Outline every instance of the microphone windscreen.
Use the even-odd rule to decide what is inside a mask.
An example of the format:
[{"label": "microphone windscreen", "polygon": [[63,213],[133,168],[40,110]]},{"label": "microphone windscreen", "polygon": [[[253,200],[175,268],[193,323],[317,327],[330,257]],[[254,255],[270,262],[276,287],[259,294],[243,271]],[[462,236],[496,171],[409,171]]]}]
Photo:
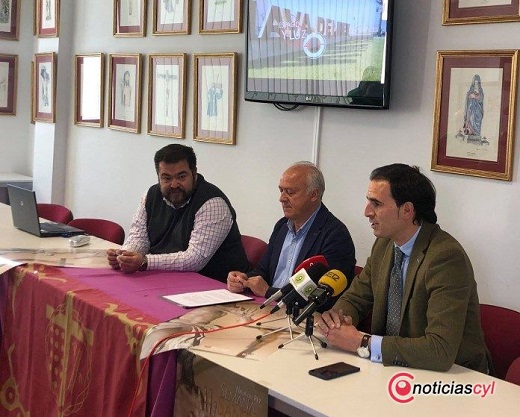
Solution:
[{"label": "microphone windscreen", "polygon": [[301,262],[294,270],[294,273],[302,269],[308,270],[310,267],[316,264],[321,264],[328,268],[328,263],[326,259],[323,255],[317,255],[310,257]]},{"label": "microphone windscreen", "polygon": [[306,301],[308,297],[316,287],[316,283],[319,277],[321,277],[327,271],[327,267],[319,263],[309,266],[308,270],[301,269],[296,273],[289,279],[295,291],[297,291]]},{"label": "microphone windscreen", "polygon": [[330,287],[333,291],[332,296],[336,296],[343,292],[347,286],[347,279],[345,275],[340,271],[336,269],[332,269],[324,274],[319,280],[318,285],[325,285]]},{"label": "microphone windscreen", "polygon": [[315,263],[306,269],[308,275],[313,281],[324,275],[327,272],[328,268],[327,266],[321,263]]}]

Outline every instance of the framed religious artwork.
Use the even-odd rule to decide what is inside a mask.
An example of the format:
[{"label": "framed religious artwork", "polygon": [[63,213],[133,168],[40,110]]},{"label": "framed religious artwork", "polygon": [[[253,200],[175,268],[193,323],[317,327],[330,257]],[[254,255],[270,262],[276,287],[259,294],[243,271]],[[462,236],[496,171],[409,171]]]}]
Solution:
[{"label": "framed religious artwork", "polygon": [[236,69],[237,53],[223,53],[221,54],[194,54],[194,129],[194,140],[226,144],[235,144],[236,109]]},{"label": "framed religious artwork", "polygon": [[38,37],[59,37],[60,8],[60,0],[36,0],[36,31]]},{"label": "framed religious artwork", "polygon": [[241,33],[242,25],[242,0],[199,0],[199,33],[204,34]]},{"label": "framed religious artwork", "polygon": [[52,53],[41,53],[35,54],[33,77],[34,93],[34,120],[42,122],[55,123],[56,95],[56,78],[57,60],[56,55],[53,51]]},{"label": "framed religious artwork", "polygon": [[191,7],[190,9],[191,0],[153,0],[153,35],[165,35],[190,34]]},{"label": "framed religious artwork", "polygon": [[20,4],[21,0],[0,0],[0,39],[9,40],[18,40],[19,32],[20,10]]},{"label": "framed religious artwork", "polygon": [[431,169],[437,171],[511,181],[512,174],[518,56],[518,50],[480,50],[476,51],[437,51],[437,77],[435,97],[434,124]]},{"label": "framed religious artwork", "polygon": [[141,54],[109,54],[109,105],[108,128],[136,133],[140,133],[141,105],[141,76],[142,58]]},{"label": "framed religious artwork", "polygon": [[443,25],[483,23],[505,22],[520,21],[520,0],[444,0],[443,13]]},{"label": "framed religious artwork", "polygon": [[185,106],[186,66],[186,54],[181,53],[179,54],[150,54],[148,68],[148,134],[158,136],[178,138],[184,138],[185,134]]},{"label": "framed religious artwork", "polygon": [[74,121],[76,125],[96,127],[103,127],[104,121],[104,75],[105,71],[104,58],[104,54],[100,53],[92,53],[94,54],[75,55],[75,98]]},{"label": "framed religious artwork", "polygon": [[113,0],[113,35],[116,37],[144,37],[146,32],[146,27],[147,7],[146,9],[147,0]]},{"label": "framed religious artwork", "polygon": [[16,110],[17,86],[18,55],[12,55],[0,54],[0,115],[16,115]]}]

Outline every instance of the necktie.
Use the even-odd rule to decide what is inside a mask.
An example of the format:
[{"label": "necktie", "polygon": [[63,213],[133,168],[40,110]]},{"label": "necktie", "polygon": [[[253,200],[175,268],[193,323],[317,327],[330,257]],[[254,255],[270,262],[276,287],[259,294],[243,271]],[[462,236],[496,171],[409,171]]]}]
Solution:
[{"label": "necktie", "polygon": [[394,252],[394,264],[390,276],[390,281],[388,297],[388,309],[387,314],[386,335],[399,335],[402,294],[401,268],[403,257],[403,253],[399,248],[395,247]]}]

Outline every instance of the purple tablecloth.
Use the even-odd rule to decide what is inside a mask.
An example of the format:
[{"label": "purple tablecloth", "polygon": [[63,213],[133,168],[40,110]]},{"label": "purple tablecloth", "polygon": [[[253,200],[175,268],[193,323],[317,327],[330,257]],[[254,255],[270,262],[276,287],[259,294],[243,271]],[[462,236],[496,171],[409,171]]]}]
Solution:
[{"label": "purple tablecloth", "polygon": [[[156,318],[158,323],[177,317],[185,313],[186,309],[166,300],[162,296],[198,291],[226,288],[226,284],[192,272],[171,272],[145,271],[127,275],[120,272],[106,269],[67,268],[66,273],[78,280],[110,295],[124,303]],[[155,355],[149,363],[147,401],[146,412],[146,417],[172,417],[174,401],[176,377],[176,355],[174,351]]]}]

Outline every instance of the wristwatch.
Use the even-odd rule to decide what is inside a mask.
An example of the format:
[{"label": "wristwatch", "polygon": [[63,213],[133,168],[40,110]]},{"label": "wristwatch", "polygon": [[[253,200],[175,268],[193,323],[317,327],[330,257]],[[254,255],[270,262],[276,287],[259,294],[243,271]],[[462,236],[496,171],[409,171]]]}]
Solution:
[{"label": "wristwatch", "polygon": [[357,350],[357,353],[360,357],[365,358],[369,358],[371,354],[370,349],[370,341],[371,335],[367,334],[365,334],[362,339],[360,346]]},{"label": "wristwatch", "polygon": [[145,271],[147,268],[148,262],[147,264],[147,259],[146,254],[143,258],[143,260],[141,264],[138,269],[140,271]]}]

